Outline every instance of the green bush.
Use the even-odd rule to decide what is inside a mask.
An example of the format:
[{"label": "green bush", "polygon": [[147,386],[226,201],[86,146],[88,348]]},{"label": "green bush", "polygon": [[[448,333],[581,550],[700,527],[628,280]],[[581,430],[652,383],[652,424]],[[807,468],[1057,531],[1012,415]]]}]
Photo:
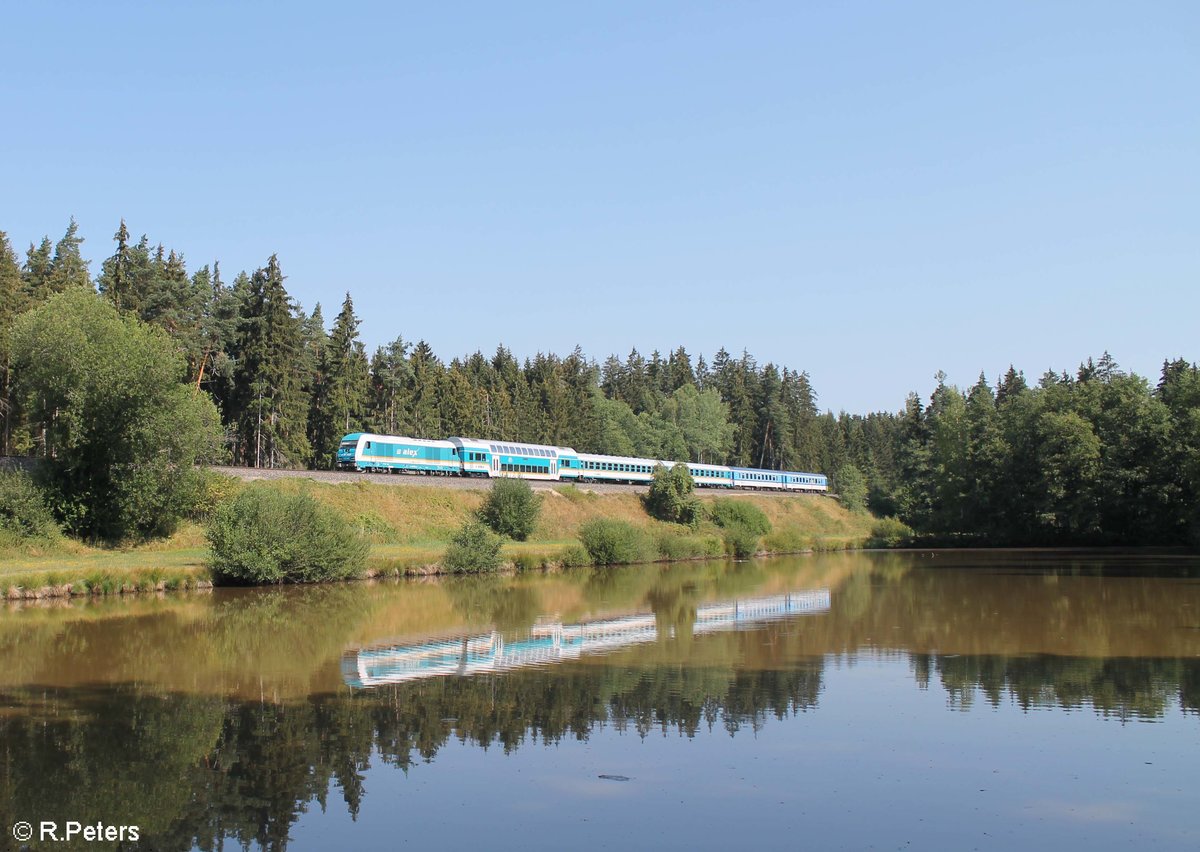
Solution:
[{"label": "green bush", "polygon": [[495,532],[519,541],[527,539],[535,527],[541,505],[541,497],[534,494],[528,482],[513,478],[500,478],[494,481],[488,496],[479,510],[479,519]]},{"label": "green bush", "polygon": [[242,485],[241,481],[234,477],[205,468],[199,468],[186,484],[186,495],[184,499],[186,517],[192,520],[203,522],[211,519],[219,506],[232,499]]},{"label": "green bush", "polygon": [[44,539],[59,538],[61,532],[44,498],[43,494],[29,474],[22,471],[0,471],[0,530],[9,533],[15,539],[39,538]]},{"label": "green bush", "polygon": [[654,544],[642,530],[628,522],[603,518],[586,521],[580,528],[579,537],[592,562],[597,565],[626,564],[653,560],[655,554]]},{"label": "green bush", "polygon": [[360,574],[364,567],[369,544],[354,528],[308,494],[283,495],[267,486],[249,487],[218,509],[208,527],[207,534],[212,550],[211,565],[215,582],[226,584],[257,584],[300,583],[353,578]]},{"label": "green bush", "polygon": [[741,527],[760,536],[769,534],[772,528],[769,520],[764,512],[757,506],[747,501],[738,499],[719,498],[714,500],[709,512],[711,519],[719,526],[726,528]]},{"label": "green bush", "polygon": [[703,507],[694,495],[694,481],[685,463],[678,463],[669,468],[661,464],[655,466],[652,483],[644,500],[645,507],[651,516],[663,521],[682,524],[693,527],[698,525],[703,516]]},{"label": "green bush", "polygon": [[912,529],[897,518],[893,517],[885,517],[877,520],[873,525],[869,545],[873,547],[897,547],[902,546],[910,542],[914,534]]},{"label": "green bush", "polygon": [[452,538],[443,560],[443,567],[448,571],[454,573],[481,573],[495,571],[500,565],[499,553],[502,545],[502,539],[481,522],[467,521]]},{"label": "green bush", "polygon": [[579,545],[571,545],[564,550],[560,558],[563,567],[578,567],[589,566],[593,564],[590,556],[587,550],[583,547]]},{"label": "green bush", "polygon": [[678,560],[720,556],[723,552],[723,544],[720,538],[713,535],[681,534],[667,529],[657,535],[655,541],[659,556],[671,560]]},{"label": "green bush", "polygon": [[760,535],[753,530],[743,526],[737,525],[724,529],[724,541],[727,553],[739,558],[748,558],[753,556],[758,552]]},{"label": "green bush", "polygon": [[813,549],[812,540],[798,530],[789,528],[775,530],[766,536],[764,544],[767,549],[776,553],[783,553],[796,552]]}]

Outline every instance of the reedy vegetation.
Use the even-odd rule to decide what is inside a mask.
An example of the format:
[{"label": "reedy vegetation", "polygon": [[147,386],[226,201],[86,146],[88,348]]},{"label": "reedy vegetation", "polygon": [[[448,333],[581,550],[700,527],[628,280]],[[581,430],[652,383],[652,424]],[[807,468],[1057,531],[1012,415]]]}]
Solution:
[{"label": "reedy vegetation", "polygon": [[22,405],[14,389],[11,330],[19,314],[68,289],[96,289],[120,311],[166,331],[183,361],[186,381],[208,394],[221,415],[227,455],[238,464],[329,467],[340,435],[355,429],[432,438],[454,434],[569,445],[587,451],[832,473],[848,504],[895,516],[928,536],[995,543],[1177,543],[1200,540],[1200,376],[1194,363],[1166,360],[1157,386],[1121,370],[1107,355],[1074,371],[1048,371],[1034,388],[1012,368],[994,388],[985,378],[965,392],[939,379],[927,405],[913,393],[899,412],[819,414],[807,373],[720,350],[709,363],[678,348],[668,355],[632,353],[595,363],[577,349],[566,356],[540,354],[521,363],[505,348],[442,362],[427,343],[398,338],[367,356],[349,293],[328,333],[319,304],[308,314],[289,297],[278,258],[225,284],[216,263],[188,274],[182,254],[131,237],[123,222],[114,237],[116,247],[92,282],[73,220],[62,240],[31,245],[22,264],[0,232],[0,449],[7,453],[45,454],[46,414]]}]

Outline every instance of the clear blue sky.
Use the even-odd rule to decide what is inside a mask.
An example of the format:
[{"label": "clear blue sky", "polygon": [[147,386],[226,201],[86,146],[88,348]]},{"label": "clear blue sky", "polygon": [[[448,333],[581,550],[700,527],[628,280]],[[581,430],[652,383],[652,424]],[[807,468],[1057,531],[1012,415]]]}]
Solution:
[{"label": "clear blue sky", "polygon": [[427,339],[444,359],[504,343],[520,356],[581,346],[593,358],[678,347],[709,357],[720,347],[809,371],[823,407],[856,411],[900,408],[909,389],[928,395],[938,368],[962,386],[1014,364],[1032,377],[1109,349],[1122,365],[1155,379],[1163,357],[1200,358],[1200,3],[518,3],[512,4],[18,3],[0,14],[0,224],[20,252],[45,233],[57,240],[74,214],[96,272],[122,216],[132,231],[184,252],[191,270],[217,258],[227,280],[278,252],[291,291],[308,310],[319,300],[329,321],[350,289],[370,348],[396,336]]}]

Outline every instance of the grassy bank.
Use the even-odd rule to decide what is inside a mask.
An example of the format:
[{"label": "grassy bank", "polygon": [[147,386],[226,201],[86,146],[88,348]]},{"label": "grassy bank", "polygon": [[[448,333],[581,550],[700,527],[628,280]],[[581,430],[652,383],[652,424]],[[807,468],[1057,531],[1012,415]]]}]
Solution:
[{"label": "grassy bank", "polygon": [[[203,530],[198,523],[187,523],[169,539],[127,548],[95,548],[67,539],[32,544],[0,539],[0,597],[67,594],[89,594],[201,587],[210,583]],[[371,543],[368,576],[437,573],[449,538],[483,501],[485,492],[452,488],[406,488],[365,483],[326,484],[299,478],[274,480],[267,486],[285,493],[308,493],[337,512],[348,523],[361,530]],[[544,492],[538,524],[527,542],[506,542],[501,555],[508,564],[518,569],[569,564],[580,559],[579,531],[584,524],[597,519],[620,521],[639,531],[659,558],[696,558],[723,554],[722,530],[706,520],[695,530],[655,521],[647,515],[636,493],[599,495],[570,485]],[[764,511],[773,529],[761,542],[766,552],[843,549],[864,546],[871,538],[875,518],[848,512],[830,498],[807,495],[718,495],[705,492],[698,495],[706,505],[718,497],[748,501]],[[230,482],[222,486],[222,499],[244,486]]]}]

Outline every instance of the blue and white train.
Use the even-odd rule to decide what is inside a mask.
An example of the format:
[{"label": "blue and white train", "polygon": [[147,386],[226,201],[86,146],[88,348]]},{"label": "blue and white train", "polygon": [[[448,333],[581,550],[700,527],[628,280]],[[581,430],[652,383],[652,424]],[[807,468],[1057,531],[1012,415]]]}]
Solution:
[{"label": "blue and white train", "polygon": [[[457,437],[435,440],[352,432],[341,440],[337,453],[337,467],[344,470],[480,477],[512,477],[533,480],[579,483],[645,484],[652,480],[654,468],[660,464],[669,468],[680,462],[642,458],[580,453],[568,447]],[[828,491],[827,477],[814,473],[766,470],[687,462],[687,467],[698,487],[740,488],[823,493]]]}]

